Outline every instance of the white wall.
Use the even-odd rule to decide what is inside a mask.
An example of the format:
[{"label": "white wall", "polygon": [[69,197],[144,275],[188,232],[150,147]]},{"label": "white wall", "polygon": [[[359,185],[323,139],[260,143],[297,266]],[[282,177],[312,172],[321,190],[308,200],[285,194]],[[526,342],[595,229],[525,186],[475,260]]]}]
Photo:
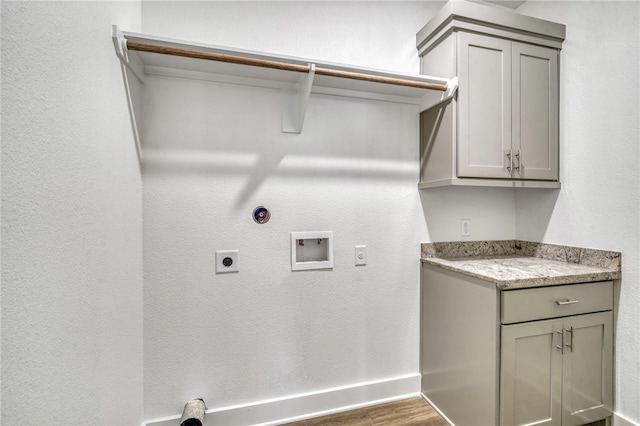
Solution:
[{"label": "white wall", "polygon": [[[418,114],[415,106],[312,95],[302,136],[280,133],[279,94],[274,90],[154,77],[145,84],[144,125],[144,251],[145,419],[179,413],[186,399],[203,396],[211,409],[409,374],[418,372],[419,244],[432,238],[459,239],[459,219],[470,217],[483,237],[515,238],[515,196],[513,190],[465,192],[422,196],[418,190]],[[145,33],[248,49],[418,74],[415,34],[443,3],[435,2],[143,2],[143,29]],[[335,268],[331,271],[290,272],[289,232],[333,230],[335,241]],[[233,275],[215,275],[214,252],[223,249],[240,249],[240,273]],[[250,212],[260,204],[273,209],[271,222],[256,226]],[[353,263],[354,244],[368,245],[368,266],[355,268]],[[482,206],[469,207],[469,198],[484,199]]]},{"label": "white wall", "polygon": [[542,191],[520,191],[517,196],[517,233],[519,238],[546,242],[621,251],[623,255],[623,274],[616,331],[616,387],[617,413],[640,424],[640,310],[640,253],[639,249],[640,229],[640,104],[639,100],[640,86],[640,2],[570,2],[529,1],[517,10],[530,15],[564,23],[567,27],[566,40],[563,45],[561,64],[561,179],[564,187],[557,193]]},{"label": "white wall", "polygon": [[216,45],[281,54],[401,72],[419,73],[419,65],[415,45],[415,34],[444,3],[439,1],[420,2],[372,1],[368,2],[282,1],[242,1],[222,2],[172,1],[155,1],[143,0],[143,29],[144,33],[195,41],[200,41]]},{"label": "white wall", "polygon": [[[640,423],[638,312],[638,212],[638,2],[527,2],[520,11],[567,24],[568,31],[562,59],[562,191],[524,191],[452,188],[417,192],[417,120],[410,106],[313,95],[302,136],[280,134],[278,96],[274,91],[190,81],[183,85],[165,78],[149,78],[143,131],[147,163],[144,170],[144,292],[142,296],[141,186],[120,71],[108,33],[113,22],[127,30],[147,33],[249,49],[414,73],[418,72],[414,34],[443,3],[439,2],[149,2],[137,3],[2,2],[2,424],[135,424],[150,418],[179,413],[186,399],[202,395],[212,408],[418,372],[418,243],[459,239],[459,219],[472,219],[472,239],[521,238],[623,251],[624,276],[617,329],[618,412]],[[336,265],[333,271],[293,272],[289,271],[289,231],[334,230]],[[215,275],[213,267],[214,250],[240,248],[240,274]],[[273,209],[272,221],[259,227],[250,218],[250,210],[260,203]],[[368,244],[369,265],[357,268],[352,264],[354,244]],[[142,305],[144,309],[144,415],[142,365]]]},{"label": "white wall", "polygon": [[[279,130],[279,98],[276,91],[150,78],[144,88],[154,92],[146,97],[144,189],[145,341],[145,416],[150,418],[177,413],[186,400],[202,395],[210,408],[222,407],[417,372],[419,243],[427,236],[415,183],[417,122],[410,112],[415,106],[398,106],[313,95],[302,136],[282,135]],[[331,271],[290,272],[290,231],[334,231],[335,268]],[[239,274],[215,275],[214,252],[225,249],[240,249]],[[251,217],[252,208],[263,204],[273,211],[269,223],[258,226]],[[353,265],[355,244],[367,244],[369,265],[357,268]]]},{"label": "white wall", "polygon": [[140,2],[24,2],[2,1],[2,13],[2,425],[133,425],[142,421],[142,283],[141,182],[124,92],[121,72],[110,38],[111,24],[118,24],[137,31],[140,27]]}]

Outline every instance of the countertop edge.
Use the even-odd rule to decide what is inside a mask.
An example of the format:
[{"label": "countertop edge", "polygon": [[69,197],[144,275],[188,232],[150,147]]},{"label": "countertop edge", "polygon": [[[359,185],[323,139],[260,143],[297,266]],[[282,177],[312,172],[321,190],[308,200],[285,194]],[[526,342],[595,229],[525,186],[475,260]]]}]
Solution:
[{"label": "countertop edge", "polygon": [[459,273],[486,281],[495,283],[497,288],[501,290],[507,290],[523,288],[529,288],[549,286],[591,282],[604,281],[620,279],[622,274],[618,271],[607,271],[596,273],[569,275],[557,277],[542,277],[520,280],[499,280],[494,277],[450,266],[439,262],[429,258],[422,258],[420,262],[429,264],[440,268]]},{"label": "countertop edge", "polygon": [[[503,290],[559,285],[586,282],[604,281],[621,279],[621,253],[617,252],[566,246],[561,246],[515,240],[458,242],[444,243],[422,243],[421,248],[421,262],[486,281],[495,283],[498,289]],[[482,260],[497,261],[501,259],[512,260],[517,264],[521,258],[540,263],[541,268],[553,263],[574,264],[577,270],[581,265],[590,271],[564,271],[546,276],[503,278],[499,274],[507,274],[485,266],[487,273],[483,273],[482,268],[469,267],[469,262],[473,262],[477,258],[479,266]],[[449,262],[458,260],[466,261],[466,267],[457,267]]]}]

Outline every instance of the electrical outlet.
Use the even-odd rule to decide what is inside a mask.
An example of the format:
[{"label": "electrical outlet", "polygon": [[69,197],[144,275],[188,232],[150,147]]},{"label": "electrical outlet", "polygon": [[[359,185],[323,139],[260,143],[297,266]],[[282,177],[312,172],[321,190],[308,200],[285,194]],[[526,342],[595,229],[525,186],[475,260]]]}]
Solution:
[{"label": "electrical outlet", "polygon": [[216,251],[216,273],[220,273],[239,272],[238,262],[239,250],[227,250],[225,251]]},{"label": "electrical outlet", "polygon": [[366,245],[356,245],[355,248],[355,264],[356,266],[361,265],[366,265],[367,261]]},{"label": "electrical outlet", "polygon": [[471,235],[470,224],[470,219],[461,219],[461,234],[459,234],[463,237],[468,237]]}]

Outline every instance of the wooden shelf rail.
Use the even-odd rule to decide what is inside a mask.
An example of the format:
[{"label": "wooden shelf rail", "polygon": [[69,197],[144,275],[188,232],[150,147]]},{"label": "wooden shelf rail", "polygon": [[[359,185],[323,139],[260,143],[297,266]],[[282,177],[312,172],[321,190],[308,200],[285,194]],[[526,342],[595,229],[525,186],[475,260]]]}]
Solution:
[{"label": "wooden shelf rail", "polygon": [[[261,67],[274,69],[304,73],[309,73],[311,70],[311,65],[303,65],[223,54],[171,47],[131,41],[127,39],[126,46],[128,50],[208,60],[244,65]],[[447,91],[448,87],[444,84],[431,83],[391,77],[387,77],[370,74],[315,67],[315,74],[319,75],[387,84],[440,91]]]}]

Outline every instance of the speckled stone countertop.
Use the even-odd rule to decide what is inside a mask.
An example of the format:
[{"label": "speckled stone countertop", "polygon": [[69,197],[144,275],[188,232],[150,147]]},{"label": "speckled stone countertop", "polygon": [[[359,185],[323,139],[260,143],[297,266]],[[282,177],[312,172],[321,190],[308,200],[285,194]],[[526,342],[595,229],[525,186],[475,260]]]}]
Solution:
[{"label": "speckled stone countertop", "polygon": [[498,241],[457,242],[439,243],[425,243],[421,245],[421,261],[427,263],[495,283],[500,290],[608,280],[621,278],[621,252],[616,252],[514,240]]}]

